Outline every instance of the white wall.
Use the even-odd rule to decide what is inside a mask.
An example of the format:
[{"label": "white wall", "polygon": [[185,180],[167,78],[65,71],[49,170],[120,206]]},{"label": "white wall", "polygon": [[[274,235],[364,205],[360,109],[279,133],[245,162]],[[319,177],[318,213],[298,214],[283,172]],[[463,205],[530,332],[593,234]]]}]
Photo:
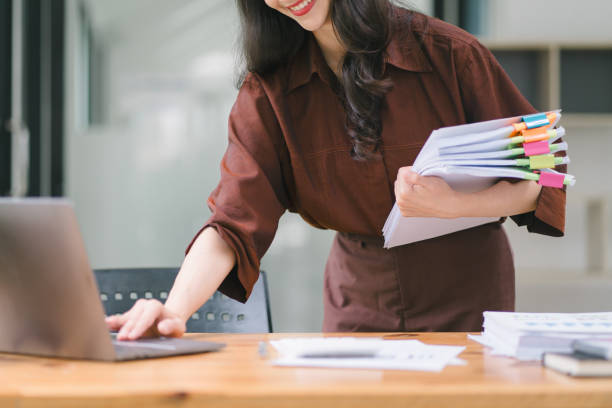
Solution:
[{"label": "white wall", "polygon": [[[519,269],[544,270],[553,269],[572,274],[578,271],[587,271],[587,203],[589,199],[602,198],[612,199],[612,183],[606,182],[606,175],[612,174],[607,159],[612,153],[612,126],[588,126],[584,124],[573,124],[570,117],[566,125],[567,135],[565,139],[569,145],[569,153],[571,160],[568,171],[577,178],[576,185],[567,190],[568,200],[566,222],[566,236],[562,238],[552,238],[528,233],[522,229],[514,227],[512,221],[506,224],[515,252],[515,263]],[[607,249],[612,255],[612,242]],[[609,229],[612,234],[612,224]]]},{"label": "white wall", "polygon": [[609,21],[612,16],[612,2],[605,0],[585,0],[577,1],[543,0],[488,0],[490,16],[488,20],[487,29],[490,34],[485,37],[492,40],[547,43],[552,42],[599,42],[612,41],[612,28]]},{"label": "white wall", "polygon": [[424,13],[428,15],[433,15],[433,0],[397,0],[396,3],[408,8]]},{"label": "white wall", "polygon": [[[169,0],[165,2],[140,0],[125,7],[122,1],[91,2],[98,36],[104,42],[107,55],[109,124],[85,129],[77,125],[78,101],[77,93],[78,52],[76,0],[69,0],[68,5],[69,26],[67,63],[68,127],[66,150],[66,192],[74,203],[93,268],[117,267],[174,266],[182,262],[185,247],[210,214],[205,201],[218,182],[220,160],[227,143],[227,118],[235,97],[233,48],[237,29],[237,18],[232,1]],[[282,218],[276,239],[261,264],[269,275],[274,330],[320,331],[322,319],[322,280],[324,264],[333,233],[312,229],[296,215],[287,214]]]}]

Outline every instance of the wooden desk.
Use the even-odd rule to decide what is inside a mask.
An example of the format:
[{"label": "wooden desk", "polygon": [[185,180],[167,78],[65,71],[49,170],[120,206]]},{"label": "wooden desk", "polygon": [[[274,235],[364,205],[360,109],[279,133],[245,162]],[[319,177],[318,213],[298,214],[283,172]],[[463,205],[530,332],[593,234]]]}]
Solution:
[{"label": "wooden desk", "polygon": [[536,363],[523,363],[507,358],[492,356],[478,344],[466,339],[465,333],[427,333],[423,334],[388,334],[387,338],[415,338],[430,344],[466,345],[467,349],[459,356],[468,361],[468,366],[449,366],[441,373],[423,372],[272,367],[257,354],[259,340],[293,336],[288,334],[256,335],[197,334],[189,337],[227,343],[227,348],[217,353],[120,363],[85,362],[0,354],[0,407],[61,406],[81,407],[110,406],[151,407],[155,406],[258,407],[373,407],[377,408],[400,407],[556,407],[612,407],[612,379],[574,379],[543,368]]}]

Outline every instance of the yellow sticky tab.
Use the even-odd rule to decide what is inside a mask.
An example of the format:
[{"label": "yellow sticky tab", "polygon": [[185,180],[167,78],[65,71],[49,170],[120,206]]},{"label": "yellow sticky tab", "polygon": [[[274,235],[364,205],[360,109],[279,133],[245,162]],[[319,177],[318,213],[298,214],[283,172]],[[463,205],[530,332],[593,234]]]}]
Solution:
[{"label": "yellow sticky tab", "polygon": [[530,161],[530,169],[555,168],[555,157],[551,154],[546,155],[531,156],[529,159]]}]

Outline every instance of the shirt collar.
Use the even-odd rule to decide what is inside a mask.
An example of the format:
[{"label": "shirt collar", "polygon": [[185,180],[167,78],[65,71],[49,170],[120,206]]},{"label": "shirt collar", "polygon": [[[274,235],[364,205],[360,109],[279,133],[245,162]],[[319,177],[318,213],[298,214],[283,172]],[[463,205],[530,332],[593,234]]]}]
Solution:
[{"label": "shirt collar", "polygon": [[386,55],[385,62],[403,70],[414,72],[431,72],[432,68],[428,59],[425,55],[419,41],[415,36],[413,31],[408,28],[403,31],[398,33],[393,36],[386,50]]},{"label": "shirt collar", "polygon": [[[309,82],[315,73],[325,82],[329,84],[329,79],[328,75],[332,74],[313,35],[309,33],[306,37],[303,45],[299,52],[292,59],[288,65],[288,71],[287,93]],[[432,68],[412,30],[408,29],[393,36],[385,51],[385,63],[410,72],[431,72]]]}]

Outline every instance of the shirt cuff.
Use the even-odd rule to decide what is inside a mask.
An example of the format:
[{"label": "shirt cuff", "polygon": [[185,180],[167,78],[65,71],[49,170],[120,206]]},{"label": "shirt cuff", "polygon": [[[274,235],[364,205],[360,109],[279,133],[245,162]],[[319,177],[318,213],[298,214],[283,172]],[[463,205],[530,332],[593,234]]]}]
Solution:
[{"label": "shirt cuff", "polygon": [[225,295],[242,303],[246,303],[259,276],[258,264],[256,267],[249,266],[251,262],[244,262],[248,259],[247,250],[243,248],[240,239],[230,230],[215,222],[209,222],[200,229],[186,248],[185,255],[189,253],[195,241],[202,232],[209,227],[214,228],[227,245],[231,248],[235,255],[236,263],[228,275],[220,285],[218,290]]},{"label": "shirt cuff", "polygon": [[565,205],[566,197],[565,186],[563,189],[548,187],[542,187],[537,200],[536,209],[531,212],[510,216],[518,226],[526,226],[529,232],[541,234],[556,237],[560,237],[564,236],[565,222]]}]

